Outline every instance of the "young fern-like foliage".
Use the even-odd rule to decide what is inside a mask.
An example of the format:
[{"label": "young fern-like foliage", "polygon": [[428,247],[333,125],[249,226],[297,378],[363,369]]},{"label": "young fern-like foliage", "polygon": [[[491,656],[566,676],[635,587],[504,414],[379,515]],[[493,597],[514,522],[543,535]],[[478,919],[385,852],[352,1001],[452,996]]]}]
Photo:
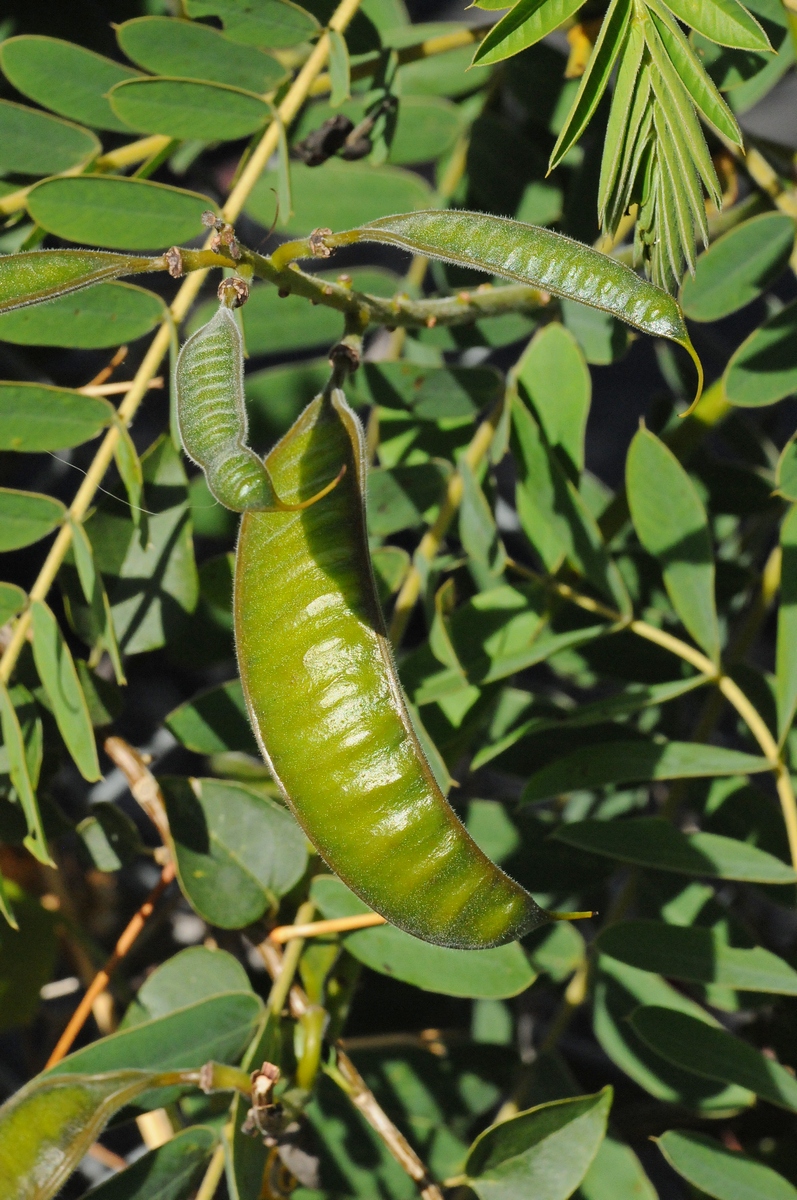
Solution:
[{"label": "young fern-like foliage", "polygon": [[[659,286],[675,292],[687,267],[693,274],[698,241],[708,244],[706,200],[720,208],[723,197],[701,121],[721,139],[740,146],[743,142],[736,119],[695,53],[681,23],[718,44],[761,54],[772,50],[767,35],[752,15],[736,0],[702,0],[699,4],[678,0],[611,0],[587,68],[550,158],[550,170],[560,164],[582,136],[613,79],[613,96],[604,144],[597,213],[604,233],[614,238],[625,215],[635,213],[634,259]],[[516,4],[481,44],[473,61],[498,61],[533,45],[548,29],[543,13],[561,7],[556,0],[543,0],[542,4],[530,5],[526,22],[519,21],[523,4]]]}]

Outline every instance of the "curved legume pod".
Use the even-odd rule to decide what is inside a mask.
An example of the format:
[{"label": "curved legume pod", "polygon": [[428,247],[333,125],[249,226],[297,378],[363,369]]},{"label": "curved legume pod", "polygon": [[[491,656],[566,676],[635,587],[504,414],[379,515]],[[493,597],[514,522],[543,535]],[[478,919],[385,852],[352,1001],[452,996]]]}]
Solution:
[{"label": "curved legume pod", "polygon": [[369,558],[365,518],[365,462],[362,429],[340,390],[316,398],[265,460],[276,488],[287,500],[300,501],[316,492],[343,461],[347,473],[329,497],[300,513],[247,512],[243,517],[237,553],[234,606],[236,639],[241,678],[251,720],[265,759],[300,824],[330,867],[370,906],[395,925],[420,938],[441,945],[477,950],[511,941],[550,919],[529,894],[481,853],[444,798],[421,749],[406,708],[378,602]]},{"label": "curved legume pod", "polygon": [[669,338],[688,351],[698,371],[698,387],[693,406],[702,392],[703,372],[677,301],[666,292],[647,281],[617,259],[548,229],[489,214],[450,210],[429,210],[384,217],[352,231],[323,238],[330,247],[361,240],[393,244],[417,253],[502,276],[602,310],[651,335]]}]

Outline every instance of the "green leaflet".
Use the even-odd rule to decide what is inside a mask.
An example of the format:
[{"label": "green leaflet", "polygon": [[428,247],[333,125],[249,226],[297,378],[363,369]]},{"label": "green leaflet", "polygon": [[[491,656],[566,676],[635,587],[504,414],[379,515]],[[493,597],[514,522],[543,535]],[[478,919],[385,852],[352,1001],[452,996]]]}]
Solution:
[{"label": "green leaflet", "polygon": [[577,484],[584,465],[584,443],[591,398],[591,377],[582,352],[574,336],[561,324],[553,322],[538,331],[512,371],[529,399],[549,445],[559,459],[572,481]]},{"label": "green leaflet", "polygon": [[797,707],[797,507],[792,505],[783,522],[780,538],[782,558],[778,615],[776,661],[776,688],[779,740],[782,746],[791,728]]},{"label": "green leaflet", "polygon": [[765,1197],[769,1200],[797,1200],[797,1189],[781,1175],[768,1166],[736,1150],[730,1151],[719,1140],[698,1132],[670,1129],[655,1140],[661,1152],[669,1163],[680,1175],[701,1192],[718,1200],[748,1200],[752,1197]]},{"label": "green leaflet", "polygon": [[65,295],[104,280],[115,279],[119,276],[166,269],[164,258],[146,258],[85,250],[43,250],[0,256],[0,313]]},{"label": "green leaflet", "polygon": [[718,622],[714,594],[714,562],[707,517],[701,501],[688,475],[670,450],[648,430],[642,428],[634,437],[627,458],[626,477],[629,505],[636,532],[644,548],[659,561],[669,597],[678,615],[691,635],[714,661],[718,661],[720,651]]},{"label": "green leaflet", "polygon": [[117,249],[139,250],[166,247],[192,239],[201,227],[202,212],[214,206],[207,196],[147,180],[98,175],[45,180],[32,189],[28,198],[28,212],[41,227],[69,241]]},{"label": "green leaflet", "polygon": [[778,493],[785,499],[792,502],[797,501],[797,441],[794,436],[785,444],[777,465],[776,477]]},{"label": "green leaflet", "polygon": [[28,832],[24,840],[25,845],[38,861],[51,866],[55,865],[49,853],[33,784],[31,780],[23,735],[19,720],[7,688],[0,682],[0,717],[10,777],[26,819]]},{"label": "green leaflet", "polygon": [[731,404],[746,407],[756,407],[774,403],[797,391],[797,300],[768,319],[737,348],[727,365],[723,378],[725,393]]},{"label": "green leaflet", "polygon": [[[515,995],[529,987],[536,976],[518,942],[488,949],[462,950],[432,945],[390,925],[383,925],[350,933],[344,936],[344,946],[356,958],[374,970],[426,990],[452,996],[501,998]],[[325,918],[357,915],[371,911],[335,876],[317,876],[312,883],[311,895]]]},{"label": "green leaflet", "polygon": [[485,1130],[472,1145],[465,1167],[468,1182],[481,1200],[515,1200],[520,1196],[532,1196],[537,1200],[566,1200],[582,1180],[594,1158],[603,1139],[613,1096],[611,1086],[594,1095],[555,1101],[538,1106]]},{"label": "green leaflet", "polygon": [[675,1065],[700,1076],[745,1087],[776,1106],[797,1112],[797,1081],[783,1066],[760,1053],[756,1048],[720,1028],[713,1027],[684,1013],[657,1006],[642,1006],[632,1013],[630,1020],[635,1031],[650,1048]]},{"label": "green leaflet", "polygon": [[556,839],[590,852],[648,868],[711,878],[735,879],[752,882],[785,884],[797,881],[797,873],[784,862],[752,845],[728,837],[707,833],[684,834],[662,818],[643,817],[620,821],[605,821],[593,820],[560,826],[554,835]]},{"label": "green leaflet", "polygon": [[143,16],[125,22],[116,29],[117,42],[130,60],[156,75],[187,78],[226,84],[257,93],[269,92],[278,85],[286,74],[276,59],[253,46],[245,46],[234,42],[210,26],[173,17]]},{"label": "green leaflet", "polygon": [[304,835],[283,807],[254,789],[220,780],[167,778],[162,780],[171,830],[173,851],[182,889],[196,911],[211,924],[224,928],[241,928],[255,921],[299,880],[306,867],[307,851]]},{"label": "green leaflet", "polygon": [[571,148],[576,144],[593,115],[610,79],[618,55],[622,46],[632,11],[632,0],[612,0],[602,23],[601,30],[571,109],[551,154],[549,166],[551,170],[560,163]]},{"label": "green leaflet", "polygon": [[126,1011],[119,1028],[128,1029],[167,1015],[206,999],[232,992],[237,993],[251,991],[251,985],[244,969],[236,959],[226,951],[199,946],[194,946],[179,952],[164,962],[149,974]]},{"label": "green leaflet", "polygon": [[27,452],[53,451],[73,447],[92,439],[113,420],[114,407],[102,397],[87,396],[73,390],[30,383],[12,383],[0,382],[0,449]]},{"label": "green leaflet", "polygon": [[93,133],[80,126],[31,108],[5,100],[0,100],[0,172],[42,176],[78,168],[100,153],[100,143]]},{"label": "green leaflet", "polygon": [[129,129],[112,111],[105,94],[117,83],[137,76],[138,72],[73,43],[50,37],[35,35],[23,35],[6,39],[0,46],[0,64],[5,75],[22,94],[62,116],[98,129],[129,133]]},{"label": "green leaflet", "polygon": [[350,97],[350,67],[348,51],[344,37],[336,29],[329,32],[329,69],[331,85],[330,103],[332,107],[337,107]]},{"label": "green leaflet", "polygon": [[738,0],[667,0],[667,5],[679,20],[716,43],[734,48],[761,51],[771,50],[770,42],[760,24]]},{"label": "green leaflet", "polygon": [[32,605],[33,651],[38,673],[53,709],[54,715],[63,739],[78,768],[85,779],[92,781],[101,779],[94,735],[85,699],[71,654],[53,614],[44,602],[36,600]]},{"label": "green leaflet", "polygon": [[564,559],[624,612],[630,612],[631,603],[617,567],[604,547],[598,527],[573,484],[548,445],[532,415],[520,398],[512,401],[513,447],[518,467],[516,501],[519,519],[526,535],[539,554],[548,572],[554,573]]},{"label": "green leaflet", "polygon": [[211,141],[234,140],[248,135],[263,127],[269,119],[271,110],[268,104],[258,95],[230,85],[164,77],[149,77],[122,82],[111,89],[109,97],[113,110],[120,119],[139,132],[165,135],[172,138]]},{"label": "green leaflet", "polygon": [[620,172],[624,149],[635,140],[634,131],[642,114],[635,115],[634,100],[638,90],[637,83],[643,60],[645,48],[644,31],[635,13],[629,24],[626,41],[621,54],[606,132],[602,157],[598,199],[599,218],[603,227],[608,228],[606,216],[610,197],[615,187],[622,187],[624,177]]},{"label": "green leaflet", "polygon": [[688,742],[623,741],[583,747],[564,758],[549,764],[531,776],[522,794],[522,801],[528,803],[577,790],[597,788],[612,783],[688,778],[743,775],[772,769],[767,759],[719,747]]},{"label": "green leaflet", "polygon": [[67,510],[60,501],[47,495],[0,487],[0,553],[21,548],[34,543],[51,533],[64,519]]},{"label": "green leaflet", "polygon": [[782,959],[761,947],[743,948],[732,946],[715,930],[698,926],[677,926],[649,920],[633,920],[610,925],[597,937],[597,945],[601,952],[639,969],[656,973],[671,979],[707,984],[715,983],[730,988],[797,996],[797,972]]},{"label": "green leaflet", "polygon": [[682,307],[690,318],[701,321],[715,321],[753,301],[780,275],[787,265],[795,237],[794,221],[783,213],[771,212],[754,217],[721,236],[698,259],[694,278],[685,279],[681,294]]},{"label": "green leaflet", "polygon": [[314,37],[319,31],[319,24],[313,15],[290,0],[260,0],[255,4],[241,5],[239,0],[186,0],[186,14],[193,19],[208,16],[217,16],[221,19],[226,35],[233,41],[241,44],[276,48],[289,47]]},{"label": "green leaflet", "polygon": [[327,239],[331,245],[365,241],[390,243],[438,259],[498,275],[601,309],[652,335],[669,338],[685,348],[696,363],[702,388],[702,372],[678,305],[669,295],[643,280],[619,261],[549,230],[482,213],[431,210],[382,218],[351,232]]},{"label": "green leaflet", "polygon": [[712,80],[695,54],[690,44],[664,4],[657,0],[645,0],[655,26],[664,48],[692,101],[711,125],[719,132],[738,145],[742,145],[742,136],[737,121]]},{"label": "green leaflet", "polygon": [[209,1158],[217,1141],[216,1132],[206,1126],[194,1126],[180,1131],[167,1142],[136,1159],[132,1165],[112,1176],[92,1189],[92,1200],[182,1200],[193,1193],[200,1183]]},{"label": "green leaflet", "polygon": [[558,28],[580,7],[580,0],[518,0],[511,9],[490,31],[478,47],[473,58],[473,64],[493,64],[519,53],[539,41],[549,33]]}]

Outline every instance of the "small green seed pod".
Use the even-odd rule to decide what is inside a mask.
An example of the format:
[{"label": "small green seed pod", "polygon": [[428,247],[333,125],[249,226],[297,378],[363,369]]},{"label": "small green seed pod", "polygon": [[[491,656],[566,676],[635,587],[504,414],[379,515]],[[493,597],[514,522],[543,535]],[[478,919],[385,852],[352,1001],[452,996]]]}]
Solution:
[{"label": "small green seed pod", "polygon": [[230,288],[222,293],[222,305],[212,319],[186,341],[178,358],[175,374],[178,426],[185,452],[205,473],[210,491],[221,504],[236,512],[281,508],[267,471],[262,462],[246,444],[247,422],[244,399],[242,338],[231,308]]}]

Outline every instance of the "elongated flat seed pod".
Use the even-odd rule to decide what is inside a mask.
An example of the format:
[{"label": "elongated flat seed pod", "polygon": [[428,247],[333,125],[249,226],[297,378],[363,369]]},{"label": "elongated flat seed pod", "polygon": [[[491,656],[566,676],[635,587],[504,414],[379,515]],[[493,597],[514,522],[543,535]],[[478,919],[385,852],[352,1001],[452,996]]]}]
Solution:
[{"label": "elongated flat seed pod", "polygon": [[99,282],[137,273],[165,269],[167,264],[164,256],[151,258],[100,251],[59,249],[55,250],[31,251],[0,256],[0,314],[86,288]]},{"label": "elongated flat seed pod", "polygon": [[237,554],[234,609],[240,672],[251,720],[264,756],[302,827],[331,868],[367,903],[394,925],[438,945],[477,949],[509,942],[550,919],[528,893],[485,857],[462,826],[437,785],[412,727],[385,631],[370,564],[365,521],[365,462],[362,429],[340,390],[316,398],[265,460],[279,494],[295,502],[313,494],[345,462],[348,471],[331,494],[302,513],[249,512],[243,516]]},{"label": "elongated flat seed pod", "polygon": [[211,320],[186,341],[178,358],[175,374],[178,425],[184,448],[188,456],[204,470],[210,491],[221,504],[234,511],[275,506],[276,498],[268,473],[262,462],[246,444],[247,421],[244,397],[242,338],[230,307],[222,305]]},{"label": "elongated flat seed pod", "polygon": [[394,244],[417,253],[505,277],[598,308],[649,334],[671,339],[688,351],[700,376],[694,404],[702,392],[703,372],[677,301],[616,259],[565,236],[537,226],[487,214],[448,210],[427,210],[381,218],[350,232],[325,238],[329,246],[365,241]]}]

